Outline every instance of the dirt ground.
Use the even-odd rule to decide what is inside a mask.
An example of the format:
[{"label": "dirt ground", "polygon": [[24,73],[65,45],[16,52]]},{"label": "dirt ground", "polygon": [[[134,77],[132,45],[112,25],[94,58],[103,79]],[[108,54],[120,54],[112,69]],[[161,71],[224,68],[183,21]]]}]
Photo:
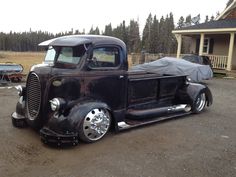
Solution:
[{"label": "dirt ground", "polygon": [[92,144],[85,144],[81,143],[74,148],[62,149],[51,148],[41,143],[38,134],[29,128],[23,129],[14,128],[11,124],[10,114],[14,111],[17,98],[17,94],[14,89],[0,88],[0,138],[1,142],[0,149],[0,177],[11,176],[24,177],[28,176],[47,177],[116,177],[124,176],[131,177],[226,177],[236,177],[236,80],[228,79],[215,79],[206,82],[212,91],[214,99],[214,105],[199,115],[192,115],[181,118],[163,122],[140,128],[134,129],[117,134],[111,133],[99,142]]}]

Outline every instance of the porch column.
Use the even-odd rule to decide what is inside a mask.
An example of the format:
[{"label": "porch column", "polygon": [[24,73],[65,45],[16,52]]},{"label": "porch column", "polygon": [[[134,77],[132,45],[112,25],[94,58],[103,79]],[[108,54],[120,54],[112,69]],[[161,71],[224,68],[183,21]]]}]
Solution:
[{"label": "porch column", "polygon": [[177,58],[180,58],[181,51],[182,41],[182,35],[180,34],[175,34],[175,36],[177,40],[178,44],[177,53]]},{"label": "porch column", "polygon": [[231,34],[230,32],[230,36],[229,49],[228,54],[227,69],[225,70],[230,71],[231,71],[232,67],[232,60],[233,54],[234,42],[235,34],[233,31]]},{"label": "porch column", "polygon": [[204,39],[205,34],[203,33],[201,33],[200,40],[199,53],[199,55],[203,55],[203,51]]}]

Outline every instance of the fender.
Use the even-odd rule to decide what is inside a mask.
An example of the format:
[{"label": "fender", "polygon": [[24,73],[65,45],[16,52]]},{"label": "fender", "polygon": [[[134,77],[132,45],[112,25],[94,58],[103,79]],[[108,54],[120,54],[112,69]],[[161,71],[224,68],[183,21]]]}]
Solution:
[{"label": "fender", "polygon": [[111,110],[109,106],[105,103],[98,101],[84,101],[86,102],[81,102],[72,107],[68,115],[57,115],[56,112],[48,122],[46,126],[49,129],[61,134],[74,133],[78,131],[78,128],[81,122],[88,112],[95,108],[104,108],[110,111],[111,113]]},{"label": "fender", "polygon": [[23,97],[24,96],[21,96],[18,101],[16,105],[16,113],[20,115],[25,117],[25,101]]},{"label": "fender", "polygon": [[178,91],[177,95],[177,99],[183,101],[181,102],[190,103],[190,105],[193,105],[195,101],[197,96],[202,92],[205,92],[207,101],[207,106],[210,106],[212,104],[213,100],[212,95],[210,90],[206,85],[195,83],[189,83],[186,85]]}]

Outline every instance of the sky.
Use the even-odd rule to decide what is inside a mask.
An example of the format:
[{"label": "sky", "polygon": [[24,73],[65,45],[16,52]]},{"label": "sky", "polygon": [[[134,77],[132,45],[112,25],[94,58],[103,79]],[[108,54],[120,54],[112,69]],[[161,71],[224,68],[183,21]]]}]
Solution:
[{"label": "sky", "polygon": [[19,32],[30,31],[28,30],[36,31],[40,30],[55,33],[68,31],[72,29],[76,30],[77,29],[81,32],[88,32],[93,25],[95,29],[97,25],[100,30],[104,30],[105,25],[111,23],[113,28],[120,24],[124,19],[128,25],[130,19],[139,20],[140,28],[142,31],[149,13],[156,15],[159,20],[163,16],[165,17],[168,13],[172,12],[174,16],[175,24],[181,16],[185,17],[190,14],[194,17],[201,13],[201,20],[203,21],[206,15],[210,16],[214,15],[215,16],[217,12],[222,12],[224,9],[228,0],[152,0],[118,0],[114,1],[110,0],[1,0],[0,5],[1,8],[0,13],[0,32],[8,32],[12,31]]}]

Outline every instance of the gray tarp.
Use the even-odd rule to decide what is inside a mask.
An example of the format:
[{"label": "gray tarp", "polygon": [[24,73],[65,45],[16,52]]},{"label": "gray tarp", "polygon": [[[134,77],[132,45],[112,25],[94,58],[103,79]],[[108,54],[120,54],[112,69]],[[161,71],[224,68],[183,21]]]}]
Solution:
[{"label": "gray tarp", "polygon": [[194,82],[200,82],[203,80],[210,79],[214,76],[212,70],[209,65],[202,65],[194,63],[181,59],[174,58],[168,57],[164,57],[164,58],[148,63],[146,63],[134,66],[129,70],[133,71],[137,71],[135,70],[141,71],[145,71],[150,73],[154,73],[172,75],[186,75]]}]

